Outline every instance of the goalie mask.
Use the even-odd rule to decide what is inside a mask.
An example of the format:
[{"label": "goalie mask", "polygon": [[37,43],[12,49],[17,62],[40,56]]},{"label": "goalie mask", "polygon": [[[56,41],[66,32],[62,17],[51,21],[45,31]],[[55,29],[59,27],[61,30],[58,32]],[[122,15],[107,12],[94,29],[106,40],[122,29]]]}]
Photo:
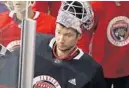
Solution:
[{"label": "goalie mask", "polygon": [[91,7],[89,3],[85,1],[86,2],[82,1],[64,1],[63,3],[62,1],[61,7],[60,7],[56,22],[61,24],[68,28],[70,27],[77,30],[79,33],[82,33],[82,30],[80,29],[84,28],[88,30],[93,26],[94,22],[93,19],[94,21],[94,14]]}]

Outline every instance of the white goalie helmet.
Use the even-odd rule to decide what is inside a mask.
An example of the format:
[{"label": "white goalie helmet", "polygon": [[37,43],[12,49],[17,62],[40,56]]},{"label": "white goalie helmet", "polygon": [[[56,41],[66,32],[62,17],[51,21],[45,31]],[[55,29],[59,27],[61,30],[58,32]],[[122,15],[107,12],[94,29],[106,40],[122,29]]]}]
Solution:
[{"label": "white goalie helmet", "polygon": [[58,13],[57,20],[56,22],[61,24],[67,27],[70,27],[75,29],[80,33],[82,33],[82,27],[88,30],[91,29],[91,28],[94,24],[94,14],[92,8],[89,3],[90,2],[78,1],[63,1],[60,8]]}]

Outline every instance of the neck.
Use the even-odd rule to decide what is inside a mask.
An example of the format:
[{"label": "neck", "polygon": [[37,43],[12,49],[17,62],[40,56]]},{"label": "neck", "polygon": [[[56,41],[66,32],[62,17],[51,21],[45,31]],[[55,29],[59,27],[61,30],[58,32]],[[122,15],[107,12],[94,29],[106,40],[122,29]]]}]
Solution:
[{"label": "neck", "polygon": [[[20,12],[22,13],[16,13],[16,15],[19,20],[23,20],[26,16],[26,13],[24,12]],[[30,6],[28,9],[28,18],[32,19],[34,15],[34,12]]]},{"label": "neck", "polygon": [[63,50],[59,50],[57,46],[56,48],[56,55],[63,58],[67,57],[73,50],[75,47],[70,48],[72,49],[61,51]]}]

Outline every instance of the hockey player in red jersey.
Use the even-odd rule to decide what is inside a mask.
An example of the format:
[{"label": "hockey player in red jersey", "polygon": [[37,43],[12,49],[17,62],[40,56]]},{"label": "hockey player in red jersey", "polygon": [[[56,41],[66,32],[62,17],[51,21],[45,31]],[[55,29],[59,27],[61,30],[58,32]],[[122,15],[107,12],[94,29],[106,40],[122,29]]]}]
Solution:
[{"label": "hockey player in red jersey", "polygon": [[[1,14],[0,15],[0,43],[4,45],[4,46],[8,46],[6,45],[12,41],[21,39],[20,38],[21,30],[22,30],[21,25],[22,25],[22,21],[25,17],[25,12],[26,2],[24,1],[10,1],[10,5],[8,5],[11,11],[5,12]],[[51,16],[37,11],[33,11],[31,7],[29,5],[28,10],[28,17],[34,20],[36,20],[37,24],[36,32],[51,34],[54,34],[55,24],[56,19],[55,18]]]},{"label": "hockey player in red jersey", "polygon": [[111,88],[112,83],[114,87],[115,88],[129,88],[129,49],[129,12],[128,10],[129,2],[123,2],[125,1],[119,2],[107,1],[105,2],[91,2],[94,12],[96,20],[96,28],[94,32],[93,40],[92,45],[92,55],[96,61],[100,63],[102,65],[104,72],[105,78],[107,82],[108,86],[108,88]]},{"label": "hockey player in red jersey", "polygon": [[36,11],[41,11],[39,12],[49,13],[49,15],[51,15],[55,17],[56,18],[58,13],[59,7],[60,9],[61,1],[35,1],[34,3],[33,1],[32,8]]}]

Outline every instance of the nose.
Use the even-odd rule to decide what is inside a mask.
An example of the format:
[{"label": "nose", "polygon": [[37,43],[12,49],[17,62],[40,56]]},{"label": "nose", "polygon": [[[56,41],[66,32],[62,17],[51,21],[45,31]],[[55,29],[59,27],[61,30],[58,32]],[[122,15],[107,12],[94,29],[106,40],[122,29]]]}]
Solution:
[{"label": "nose", "polygon": [[60,43],[63,43],[65,40],[64,36],[62,34],[59,38]]}]

